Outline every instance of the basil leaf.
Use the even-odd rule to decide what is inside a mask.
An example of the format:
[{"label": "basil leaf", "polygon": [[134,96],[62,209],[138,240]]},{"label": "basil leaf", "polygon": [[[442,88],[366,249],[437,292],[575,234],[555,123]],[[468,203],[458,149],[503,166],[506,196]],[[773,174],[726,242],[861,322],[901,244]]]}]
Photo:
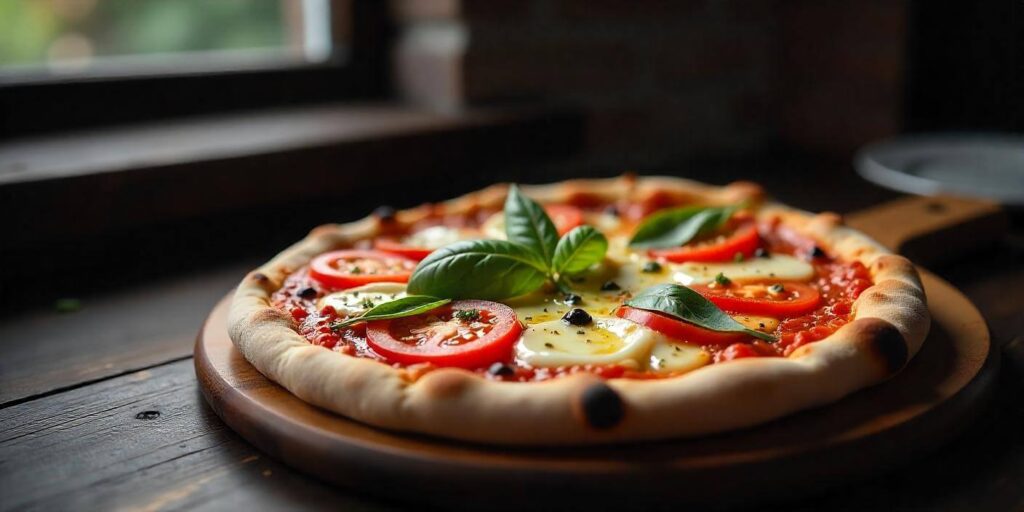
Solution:
[{"label": "basil leaf", "polygon": [[713,232],[721,227],[732,215],[738,208],[737,206],[713,207],[691,206],[692,207],[677,208],[658,212],[644,220],[637,229],[629,243],[630,247],[651,249],[656,248],[666,248],[682,246],[697,236]]},{"label": "basil leaf", "polygon": [[407,289],[409,293],[429,295],[454,299],[470,298],[495,300],[523,295],[539,288],[547,279],[547,262],[528,248],[511,242],[499,240],[467,240],[453,243],[435,251],[419,263],[410,279]]},{"label": "basil leaf", "polygon": [[559,238],[557,230],[547,214],[540,205],[520,192],[518,186],[513,184],[509,189],[504,208],[505,228],[508,241],[520,244],[536,252],[544,261],[544,268],[549,270]]},{"label": "basil leaf", "polygon": [[562,237],[557,243],[552,262],[552,270],[560,275],[571,275],[582,271],[603,259],[608,247],[608,241],[604,235],[591,226],[578,226]]},{"label": "basil leaf", "polygon": [[451,299],[440,299],[436,297],[421,295],[410,295],[380,304],[368,310],[360,316],[347,319],[332,325],[332,329],[340,329],[356,323],[366,321],[390,319],[411,316],[427,312],[449,303]]},{"label": "basil leaf", "polygon": [[629,306],[641,309],[660,312],[706,329],[722,332],[741,332],[769,342],[775,342],[775,338],[767,334],[746,328],[721,310],[713,303],[692,289],[674,284],[660,284],[645,289],[624,303]]}]

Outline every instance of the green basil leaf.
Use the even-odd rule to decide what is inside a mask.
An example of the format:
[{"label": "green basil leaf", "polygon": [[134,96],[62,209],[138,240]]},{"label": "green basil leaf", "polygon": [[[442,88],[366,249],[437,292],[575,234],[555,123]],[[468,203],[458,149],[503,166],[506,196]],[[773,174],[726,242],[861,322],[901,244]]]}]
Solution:
[{"label": "green basil leaf", "polygon": [[738,208],[737,206],[715,207],[693,206],[666,210],[654,214],[643,221],[637,229],[629,243],[630,247],[648,249],[678,247],[687,243],[697,236],[713,232],[721,227],[732,215]]},{"label": "green basil leaf", "polygon": [[595,263],[599,262],[603,259],[608,247],[608,241],[602,233],[590,226],[578,226],[562,237],[557,244],[552,262],[552,270],[560,275],[569,275],[582,272]]},{"label": "green basil leaf", "polygon": [[710,330],[722,332],[741,332],[769,342],[775,342],[775,338],[767,334],[747,328],[722,311],[713,303],[692,289],[674,284],[659,284],[643,290],[623,304],[636,308],[664,313],[678,319]]},{"label": "green basil leaf", "polygon": [[457,299],[470,298],[496,300],[518,296],[534,291],[547,280],[547,262],[532,250],[511,242],[499,240],[470,240],[453,243],[435,251],[419,263],[410,279],[407,289],[409,293]]},{"label": "green basil leaf", "polygon": [[451,299],[440,299],[436,297],[423,295],[409,295],[404,297],[380,304],[368,310],[358,317],[350,318],[332,325],[335,330],[360,322],[366,321],[390,319],[411,316],[427,312],[449,303]]},{"label": "green basil leaf", "polygon": [[509,189],[504,208],[505,228],[508,241],[520,244],[536,252],[543,260],[545,264],[544,268],[549,270],[559,238],[557,230],[548,215],[540,205],[520,192],[518,186],[513,184]]}]

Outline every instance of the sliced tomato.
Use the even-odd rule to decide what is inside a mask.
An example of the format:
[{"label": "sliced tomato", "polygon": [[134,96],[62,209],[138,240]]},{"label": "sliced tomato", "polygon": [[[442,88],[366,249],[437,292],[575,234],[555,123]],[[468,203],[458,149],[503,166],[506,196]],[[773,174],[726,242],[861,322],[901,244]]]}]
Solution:
[{"label": "sliced tomato", "polygon": [[683,247],[664,249],[653,249],[649,251],[650,256],[678,263],[690,261],[712,262],[719,261],[732,261],[738,252],[749,258],[759,246],[760,241],[756,225],[752,223],[740,225],[732,234],[707,241],[694,243]]},{"label": "sliced tomato", "polygon": [[820,302],[820,294],[817,289],[807,284],[795,282],[779,283],[784,291],[774,294],[770,293],[770,285],[761,283],[744,285],[734,284],[729,286],[712,288],[701,285],[693,285],[692,288],[725,311],[777,317],[797,316],[815,310]]},{"label": "sliced tomato", "polygon": [[[367,322],[367,342],[376,352],[392,362],[407,364],[427,362],[444,367],[479,368],[510,359],[513,344],[517,341],[523,329],[513,309],[501,303],[478,300],[459,300],[424,314],[396,319]],[[474,312],[468,315],[459,311]]]},{"label": "sliced tomato", "polygon": [[727,345],[748,339],[751,336],[741,333],[720,332],[708,330],[663,314],[621,305],[616,311],[617,316],[642,325],[673,339],[699,345]]},{"label": "sliced tomato", "polygon": [[557,229],[559,235],[563,235],[584,223],[583,213],[581,209],[574,206],[560,204],[544,205],[545,210]]},{"label": "sliced tomato", "polygon": [[377,282],[407,282],[417,264],[416,260],[395,254],[370,250],[340,250],[326,253],[314,258],[310,265],[310,276],[322,284],[335,289],[344,289]]},{"label": "sliced tomato", "polygon": [[427,257],[434,250],[429,248],[406,245],[393,239],[387,238],[380,238],[374,241],[375,249],[386,252],[396,254],[419,261]]}]

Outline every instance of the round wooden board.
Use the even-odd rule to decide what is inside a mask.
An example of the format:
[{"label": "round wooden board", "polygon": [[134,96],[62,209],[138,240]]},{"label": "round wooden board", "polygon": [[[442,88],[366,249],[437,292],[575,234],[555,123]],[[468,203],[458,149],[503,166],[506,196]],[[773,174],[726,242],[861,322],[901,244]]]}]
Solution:
[{"label": "round wooden board", "polygon": [[262,376],[234,348],[226,332],[227,298],[216,306],[200,332],[195,349],[196,373],[207,401],[229,426],[266,453],[318,478],[388,498],[463,507],[471,505],[506,508],[557,504],[582,505],[639,504],[679,507],[687,504],[726,505],[805,495],[871,475],[893,470],[895,465],[944,442],[962,430],[984,406],[994,381],[997,351],[991,351],[987,325],[974,306],[951,285],[926,272],[923,276],[933,318],[932,331],[920,352],[900,374],[885,383],[854,394],[837,403],[741,431],[695,439],[589,448],[512,448],[464,444],[373,428],[306,404]]}]

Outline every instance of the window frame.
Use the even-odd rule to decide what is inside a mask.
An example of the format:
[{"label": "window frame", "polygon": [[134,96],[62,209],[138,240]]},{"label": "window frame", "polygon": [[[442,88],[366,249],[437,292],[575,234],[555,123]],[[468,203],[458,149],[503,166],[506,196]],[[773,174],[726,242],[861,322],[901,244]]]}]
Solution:
[{"label": "window frame", "polygon": [[229,70],[112,76],[80,76],[49,80],[0,84],[0,139],[10,138],[101,126],[251,109],[258,109],[360,98],[379,98],[388,95],[387,62],[391,30],[386,2],[354,0],[331,2],[332,38],[341,33],[349,33],[344,59],[336,55],[322,63],[269,65],[265,67]]}]

